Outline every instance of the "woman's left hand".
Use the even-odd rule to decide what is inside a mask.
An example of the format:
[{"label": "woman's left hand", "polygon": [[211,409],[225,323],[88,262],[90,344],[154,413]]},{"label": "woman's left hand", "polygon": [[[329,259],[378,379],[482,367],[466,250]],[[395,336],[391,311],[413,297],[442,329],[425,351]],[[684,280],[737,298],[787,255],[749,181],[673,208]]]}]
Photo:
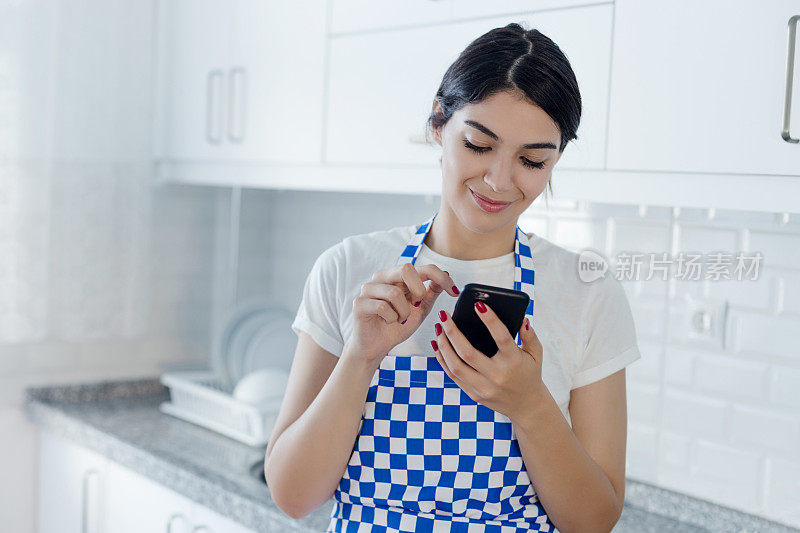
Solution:
[{"label": "woman's left hand", "polygon": [[[492,357],[488,357],[472,346],[445,311],[440,311],[442,331],[436,338],[436,357],[445,372],[474,401],[506,416],[512,421],[524,416],[526,408],[541,399],[547,390],[542,380],[542,368],[543,348],[526,316],[519,333],[523,345],[518,346],[506,327],[492,310],[482,302],[476,302],[475,311],[487,327],[498,347],[498,352]],[[477,303],[483,304],[485,312],[480,312]]]}]

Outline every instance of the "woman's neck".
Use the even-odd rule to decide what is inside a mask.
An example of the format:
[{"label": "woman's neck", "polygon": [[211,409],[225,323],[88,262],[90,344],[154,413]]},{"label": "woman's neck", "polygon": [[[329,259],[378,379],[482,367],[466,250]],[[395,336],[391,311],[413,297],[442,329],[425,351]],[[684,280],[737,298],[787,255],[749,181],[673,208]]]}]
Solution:
[{"label": "woman's neck", "polygon": [[476,233],[463,226],[462,224],[451,210],[443,205],[436,216],[424,242],[427,247],[439,254],[459,260],[473,260],[488,259],[505,255],[514,251],[516,236],[516,221],[491,233]]}]

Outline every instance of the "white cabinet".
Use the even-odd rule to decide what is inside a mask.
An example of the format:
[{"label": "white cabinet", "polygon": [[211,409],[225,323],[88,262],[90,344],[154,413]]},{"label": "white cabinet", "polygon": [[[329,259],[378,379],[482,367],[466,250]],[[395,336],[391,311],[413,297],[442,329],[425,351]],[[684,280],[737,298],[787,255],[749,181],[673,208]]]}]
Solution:
[{"label": "white cabinet", "polygon": [[38,532],[43,533],[98,533],[106,530],[105,525],[107,504],[106,497],[108,488],[107,469],[107,459],[94,452],[79,446],[45,431],[41,431],[39,443],[38,518]]},{"label": "white cabinet", "polygon": [[563,8],[585,3],[585,0],[497,0],[490,2],[481,0],[332,0],[331,34],[368,30],[397,28],[418,25],[430,25],[481,17],[489,17],[508,14],[529,12],[538,10]]},{"label": "white cabinet", "polygon": [[156,157],[161,158],[210,158],[221,155],[226,132],[226,88],[231,66],[229,62],[229,45],[232,14],[228,5],[218,0],[158,0],[157,88]]},{"label": "white cabinet", "polygon": [[254,531],[243,526],[205,507],[194,504],[192,511],[192,518],[194,526],[193,533],[255,533]]},{"label": "white cabinet", "polygon": [[405,0],[401,1],[393,0],[332,0],[331,33],[339,33],[370,29],[398,27],[421,24],[428,24],[447,21],[451,18],[454,0]]},{"label": "white cabinet", "polygon": [[320,162],[325,33],[325,0],[312,0],[301,3],[258,0],[158,0],[156,158],[162,161],[218,162],[315,163]]},{"label": "white cabinet", "polygon": [[40,457],[38,517],[39,533],[100,533],[104,532],[123,533],[160,532],[173,533],[254,533],[253,531],[155,482],[92,451],[46,431],[40,431]]},{"label": "white cabinet", "polygon": [[[608,166],[610,170],[674,171],[705,173],[800,175],[800,144],[786,142],[781,136],[786,88],[789,24],[791,18],[800,14],[800,3],[796,0],[774,0],[767,2],[752,0],[709,0],[702,2],[687,0],[617,0],[616,9],[609,128]],[[795,65],[791,132],[796,139],[800,135],[800,68]],[[764,192],[769,182],[754,183],[747,190]],[[800,62],[800,38],[795,44],[795,62]]]},{"label": "white cabinet", "polygon": [[437,168],[441,148],[421,142],[436,91],[445,71],[467,44],[490,29],[518,21],[528,28],[537,28],[560,46],[571,63],[580,87],[584,108],[577,141],[567,146],[558,168],[601,169],[604,163],[611,33],[613,5],[606,4],[566,9],[391,31],[350,34],[333,37],[330,41],[331,68],[328,95],[325,163],[342,164],[370,164],[390,166],[420,165]]},{"label": "white cabinet", "polygon": [[109,483],[113,490],[109,491],[107,499],[108,507],[107,514],[109,530],[118,533],[137,533],[146,531],[176,533],[190,533],[193,526],[193,505],[192,501],[116,463],[110,462],[108,470]]}]

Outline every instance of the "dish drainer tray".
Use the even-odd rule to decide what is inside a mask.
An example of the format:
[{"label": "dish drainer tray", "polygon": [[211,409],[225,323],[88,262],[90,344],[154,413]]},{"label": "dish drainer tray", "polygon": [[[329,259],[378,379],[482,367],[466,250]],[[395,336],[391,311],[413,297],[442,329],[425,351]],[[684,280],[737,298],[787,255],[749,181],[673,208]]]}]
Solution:
[{"label": "dish drainer tray", "polygon": [[175,371],[162,374],[159,381],[170,390],[170,401],[162,402],[159,407],[160,411],[225,435],[238,441],[254,447],[266,445],[270,435],[281,404],[281,398],[259,407],[236,400],[212,371]]}]

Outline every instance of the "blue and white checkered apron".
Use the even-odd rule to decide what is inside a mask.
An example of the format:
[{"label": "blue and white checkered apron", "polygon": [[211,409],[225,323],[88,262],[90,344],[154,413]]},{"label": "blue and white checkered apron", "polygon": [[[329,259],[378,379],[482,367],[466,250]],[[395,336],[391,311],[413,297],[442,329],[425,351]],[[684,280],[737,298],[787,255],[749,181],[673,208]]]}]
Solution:
[{"label": "blue and white checkered apron", "polygon": [[[346,470],[335,492],[328,532],[480,532],[557,531],[539,501],[525,468],[512,424],[508,417],[472,400],[444,371],[432,352],[427,355],[385,355],[368,391],[361,430]],[[525,315],[532,320],[534,278],[533,263],[527,235],[517,226],[515,250],[515,272],[514,289],[527,291],[531,298]],[[435,213],[412,237],[395,264],[414,262],[435,217]],[[515,342],[522,345],[518,334]]]}]

